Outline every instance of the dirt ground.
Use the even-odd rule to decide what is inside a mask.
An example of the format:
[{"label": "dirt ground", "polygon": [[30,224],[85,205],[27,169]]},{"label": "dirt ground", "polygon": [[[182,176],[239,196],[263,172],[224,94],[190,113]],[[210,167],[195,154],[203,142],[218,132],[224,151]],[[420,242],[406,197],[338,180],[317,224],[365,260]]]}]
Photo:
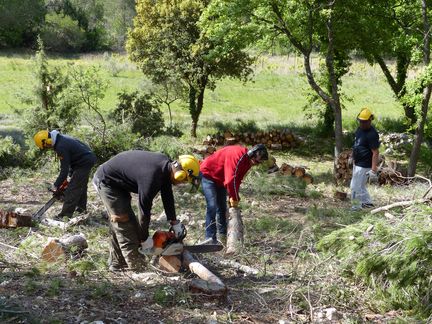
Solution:
[{"label": "dirt ground", "polygon": [[[321,256],[314,248],[320,230],[324,230],[331,220],[321,211],[336,210],[349,210],[349,202],[337,200],[330,196],[321,196],[316,198],[284,195],[260,197],[244,195],[244,204],[251,207],[245,208],[243,214],[245,226],[245,247],[243,253],[228,257],[223,252],[196,256],[227,285],[227,296],[211,296],[193,293],[188,289],[191,279],[196,276],[188,272],[167,275],[150,266],[142,273],[123,272],[113,273],[107,271],[106,262],[108,255],[107,221],[103,218],[102,207],[92,188],[89,188],[89,217],[86,223],[65,230],[55,229],[38,224],[31,228],[9,229],[0,229],[0,322],[5,323],[273,323],[346,322],[384,322],[402,315],[396,311],[381,312],[370,298],[366,288],[346,280],[337,273],[337,261],[330,256]],[[20,181],[9,179],[0,182],[0,209],[21,207],[32,213],[38,210],[50,197],[40,179],[27,178]],[[49,238],[75,233],[84,233],[89,243],[88,252],[79,260],[69,260],[53,265],[47,265],[40,260],[40,250]],[[190,209],[179,217],[187,218],[188,238],[191,244],[202,238],[205,206],[204,197],[181,190],[175,192],[176,202],[182,206],[187,199]],[[166,224],[160,220],[160,202],[156,202],[152,229],[163,228]],[[259,274],[246,273],[235,267],[226,264],[227,259],[259,270]],[[60,203],[56,203],[47,213],[46,217],[51,217],[59,211]],[[318,213],[318,218],[310,217]]]}]

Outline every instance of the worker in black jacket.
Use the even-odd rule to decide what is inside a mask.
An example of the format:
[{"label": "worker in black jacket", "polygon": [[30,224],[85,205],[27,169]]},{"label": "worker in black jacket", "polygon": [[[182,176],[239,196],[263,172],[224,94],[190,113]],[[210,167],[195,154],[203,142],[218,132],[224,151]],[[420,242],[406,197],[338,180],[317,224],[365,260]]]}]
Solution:
[{"label": "worker in black jacket", "polygon": [[[191,155],[181,155],[177,161],[171,161],[167,156],[160,153],[134,150],[120,153],[98,167],[93,179],[93,183],[109,215],[111,234],[109,266],[111,271],[126,270],[140,270],[143,266],[143,259],[138,253],[151,254],[153,246],[153,241],[149,234],[149,227],[152,204],[156,195],[160,192],[167,219],[172,227],[176,236],[180,236],[184,231],[184,227],[176,218],[172,186],[181,183],[197,181],[199,173],[199,161]],[[138,193],[138,200],[139,214],[137,219],[131,207],[131,193]]]},{"label": "worker in black jacket", "polygon": [[56,153],[60,161],[60,172],[54,183],[48,190],[56,192],[62,183],[70,176],[70,181],[64,193],[64,201],[62,209],[60,213],[56,218],[61,220],[65,217],[69,218],[72,217],[74,212],[85,213],[87,208],[87,189],[89,176],[92,168],[96,161],[96,157],[89,147],[77,139],[63,134],[56,130],[49,131],[45,130],[40,130],[34,137],[35,144],[41,149],[53,149]]}]

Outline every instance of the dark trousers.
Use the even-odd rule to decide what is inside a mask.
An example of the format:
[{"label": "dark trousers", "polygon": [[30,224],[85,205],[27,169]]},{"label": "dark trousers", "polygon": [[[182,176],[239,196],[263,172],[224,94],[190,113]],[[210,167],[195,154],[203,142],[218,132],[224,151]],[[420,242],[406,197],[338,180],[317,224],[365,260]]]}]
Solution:
[{"label": "dark trousers", "polygon": [[69,183],[64,193],[64,201],[62,209],[59,215],[60,216],[72,217],[73,213],[77,210],[85,211],[87,208],[87,192],[89,176],[91,171],[92,165],[90,165],[85,167],[74,169]]},{"label": "dark trousers", "polygon": [[110,235],[110,254],[108,262],[110,268],[117,270],[124,268],[128,268],[132,270],[139,270],[143,268],[145,259],[138,252],[139,245],[142,240],[137,219],[131,205],[131,196],[129,192],[116,188],[108,186],[101,182],[97,178],[93,178],[93,183],[107,211],[109,219]]},{"label": "dark trousers", "polygon": [[217,239],[216,235],[218,231],[218,233],[223,235],[227,235],[226,208],[227,190],[223,187],[218,186],[215,182],[203,176],[201,183],[202,188],[206,201],[207,206],[206,211],[206,238]]}]

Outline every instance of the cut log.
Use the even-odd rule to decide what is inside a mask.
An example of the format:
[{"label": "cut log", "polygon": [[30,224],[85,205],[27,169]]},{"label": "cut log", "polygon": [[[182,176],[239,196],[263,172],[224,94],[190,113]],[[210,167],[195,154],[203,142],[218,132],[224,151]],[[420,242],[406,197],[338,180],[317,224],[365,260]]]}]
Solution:
[{"label": "cut log", "polygon": [[293,175],[296,177],[301,178],[303,178],[306,172],[305,168],[301,167],[295,167],[293,171]]},{"label": "cut log", "polygon": [[228,222],[227,235],[227,245],[226,254],[230,254],[237,253],[241,251],[243,247],[244,237],[244,229],[241,214],[241,210],[238,208],[230,208],[228,212],[228,219],[227,217]]},{"label": "cut log", "polygon": [[311,184],[313,183],[313,179],[312,175],[311,175],[307,173],[306,172],[302,178],[306,183],[307,184]]},{"label": "cut log", "polygon": [[201,280],[196,279],[192,280],[189,286],[192,292],[210,294],[210,295],[225,296],[227,292],[227,288],[223,282],[214,274],[203,265],[194,258],[192,254],[188,251],[184,251],[182,255],[183,255],[183,265],[188,268],[189,268],[191,272],[197,275]]},{"label": "cut log", "polygon": [[340,191],[336,191],[334,196],[336,196],[334,197],[340,200],[346,200],[347,198],[347,193],[345,192]]},{"label": "cut log", "polygon": [[30,227],[31,225],[32,220],[32,216],[29,214],[11,211],[6,211],[0,210],[0,228],[7,228],[26,227]]},{"label": "cut log", "polygon": [[180,271],[181,267],[181,261],[178,256],[171,255],[173,256],[161,256],[159,259],[159,265],[161,269],[166,271],[168,272],[177,273]]},{"label": "cut log", "polygon": [[60,239],[51,238],[48,242],[44,248],[42,252],[42,259],[48,262],[56,262],[64,260],[68,257],[75,257],[81,255],[82,253],[88,246],[87,242],[84,236],[80,234],[64,237]]}]

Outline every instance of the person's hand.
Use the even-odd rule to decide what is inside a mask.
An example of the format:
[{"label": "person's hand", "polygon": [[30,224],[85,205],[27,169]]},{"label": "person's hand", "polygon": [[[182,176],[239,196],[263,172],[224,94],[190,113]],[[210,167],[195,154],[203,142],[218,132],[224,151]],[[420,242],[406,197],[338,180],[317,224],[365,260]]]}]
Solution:
[{"label": "person's hand", "polygon": [[174,233],[176,238],[181,238],[185,236],[186,230],[185,226],[179,221],[178,220],[174,222],[171,222],[171,228]]},{"label": "person's hand", "polygon": [[48,189],[47,187],[48,191],[49,191],[53,193],[57,193],[56,192],[58,188],[54,185],[50,185],[49,187],[48,185]]},{"label": "person's hand", "polygon": [[377,183],[378,181],[378,177],[377,172],[373,171],[374,170],[369,170],[366,174],[368,178],[368,181],[371,183]]},{"label": "person's hand", "polygon": [[147,255],[153,255],[154,253],[153,245],[153,241],[152,237],[148,237],[147,240],[141,243],[139,249],[138,247],[138,251],[140,254]]},{"label": "person's hand", "polygon": [[239,201],[235,200],[232,197],[231,199],[230,197],[229,202],[230,207],[234,208],[238,208],[239,206]]}]

